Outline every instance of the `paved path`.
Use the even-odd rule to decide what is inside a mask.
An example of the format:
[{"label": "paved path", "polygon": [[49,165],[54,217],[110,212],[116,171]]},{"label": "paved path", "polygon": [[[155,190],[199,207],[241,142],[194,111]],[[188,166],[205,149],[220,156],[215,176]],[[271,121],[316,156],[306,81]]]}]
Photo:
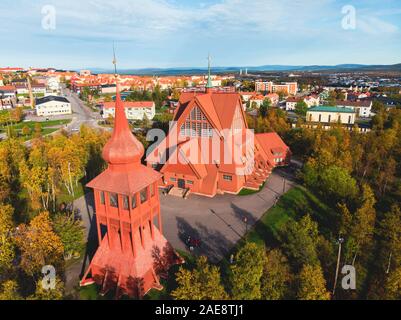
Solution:
[{"label": "paved path", "polygon": [[85,236],[88,243],[85,255],[73,264],[68,266],[66,271],[65,286],[66,293],[74,293],[74,288],[78,285],[79,281],[88,267],[89,259],[93,254],[94,247],[98,246],[97,245],[96,226],[94,211],[94,202],[92,194],[87,194],[87,195],[78,199],[74,203],[74,208],[80,210],[83,224],[85,227]]},{"label": "paved path", "polygon": [[[244,235],[263,215],[267,210],[273,206],[277,198],[292,188],[295,184],[290,174],[280,169],[274,171],[267,181],[263,190],[256,194],[247,196],[221,195],[211,198],[192,195],[186,200],[171,196],[160,195],[163,221],[163,232],[170,243],[177,249],[187,250],[185,243],[188,235],[195,239],[201,239],[202,243],[201,248],[197,249],[194,253],[208,256],[210,260],[216,262],[229,252]],[[81,257],[80,261],[67,268],[66,277],[66,291],[71,293],[88,265],[88,256],[92,255],[97,245],[96,227],[94,220],[93,200],[92,194],[74,201],[74,207],[80,209],[86,231],[86,235],[90,244],[86,257]],[[248,224],[244,224],[244,218],[248,219]]]}]

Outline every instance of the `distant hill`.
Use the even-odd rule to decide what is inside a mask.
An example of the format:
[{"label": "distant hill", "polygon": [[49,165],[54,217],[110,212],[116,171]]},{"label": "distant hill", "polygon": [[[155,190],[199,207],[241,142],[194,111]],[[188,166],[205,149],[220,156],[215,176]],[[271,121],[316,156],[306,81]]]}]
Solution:
[{"label": "distant hill", "polygon": [[[373,65],[351,64],[341,64],[333,66],[316,65],[306,66],[275,65],[232,67],[213,67],[213,73],[239,73],[241,69],[245,72],[248,68],[248,73],[261,72],[290,72],[294,71],[303,72],[334,71],[401,71],[401,62],[400,64],[390,65]],[[184,68],[153,68],[131,69],[123,69],[119,70],[119,73],[124,74],[149,75],[157,75],[161,76],[174,75],[183,75],[206,74],[208,69],[204,68],[197,68],[191,67],[187,68],[183,67]],[[110,69],[88,68],[94,73],[113,73],[114,71]]]}]

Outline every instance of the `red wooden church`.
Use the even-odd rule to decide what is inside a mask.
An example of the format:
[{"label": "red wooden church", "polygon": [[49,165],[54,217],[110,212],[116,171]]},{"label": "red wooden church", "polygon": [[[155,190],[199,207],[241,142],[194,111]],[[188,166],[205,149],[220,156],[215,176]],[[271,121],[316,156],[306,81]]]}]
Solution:
[{"label": "red wooden church", "polygon": [[259,190],[263,184],[268,178],[275,167],[289,165],[292,152],[276,132],[269,133],[251,134],[252,139],[246,139],[250,132],[240,95],[235,92],[221,92],[213,89],[211,80],[209,59],[209,77],[205,92],[186,92],[182,93],[173,118],[174,122],[167,136],[147,157],[147,164],[154,168],[159,168],[163,176],[161,186],[173,189],[186,190],[186,195],[190,193],[211,197],[224,193],[237,194],[243,189]]},{"label": "red wooden church", "polygon": [[108,164],[107,169],[87,185],[94,193],[96,218],[99,246],[81,282],[82,286],[96,283],[102,287],[101,294],[105,294],[110,291],[115,291],[117,299],[124,295],[131,297],[141,297],[153,288],[161,289],[159,278],[170,266],[178,261],[175,253],[163,235],[158,188],[158,182],[161,178],[161,174],[148,167],[142,165],[141,160],[144,154],[144,147],[134,136],[130,130],[117,84],[115,125],[113,135],[104,148],[103,157]]}]

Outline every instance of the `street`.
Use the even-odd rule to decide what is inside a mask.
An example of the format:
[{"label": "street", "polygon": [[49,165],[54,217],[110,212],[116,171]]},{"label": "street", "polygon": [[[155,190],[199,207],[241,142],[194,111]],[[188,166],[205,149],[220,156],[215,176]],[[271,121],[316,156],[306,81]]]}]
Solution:
[{"label": "street", "polygon": [[70,101],[73,113],[72,122],[67,126],[66,130],[70,132],[78,132],[81,126],[84,124],[90,127],[104,130],[104,128],[98,125],[98,121],[102,119],[99,113],[92,111],[89,107],[85,106],[84,101],[80,100],[77,94],[69,90],[68,88],[62,87],[61,94],[66,96],[66,98]]}]

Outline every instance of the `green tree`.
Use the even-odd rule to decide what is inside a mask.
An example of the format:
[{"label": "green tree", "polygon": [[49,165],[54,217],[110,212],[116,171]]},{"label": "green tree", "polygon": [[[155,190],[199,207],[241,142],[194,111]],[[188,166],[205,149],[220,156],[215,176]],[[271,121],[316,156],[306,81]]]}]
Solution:
[{"label": "green tree", "polygon": [[352,224],[349,237],[346,246],[346,258],[350,259],[352,253],[352,264],[354,265],[358,255],[362,253],[366,256],[368,252],[367,248],[371,245],[376,221],[376,214],[375,205],[376,201],[372,189],[366,184],[362,186],[362,205],[357,210],[353,218]]},{"label": "green tree", "polygon": [[287,297],[288,294],[292,276],[291,275],[290,268],[286,257],[282,253],[279,249],[275,249],[267,252],[267,257],[261,282],[261,293],[262,299],[267,300],[281,300]]},{"label": "green tree", "polygon": [[353,200],[356,196],[358,192],[358,189],[356,181],[344,168],[336,166],[330,166],[323,171],[320,177],[320,182],[318,188],[323,196],[328,200],[334,204],[338,203],[342,201],[346,201]]},{"label": "green tree", "polygon": [[330,300],[330,294],[326,288],[326,282],[323,276],[322,270],[320,266],[315,264],[316,265],[305,265],[300,272],[298,281],[299,281],[297,297],[300,300]]},{"label": "green tree", "polygon": [[79,256],[84,248],[85,246],[85,237],[84,228],[81,221],[75,220],[73,214],[69,215],[58,214],[53,220],[54,229],[56,233],[60,238],[64,248],[64,258],[68,260],[69,259],[74,256]]},{"label": "green tree", "polygon": [[239,250],[235,256],[235,262],[230,267],[231,274],[230,276],[231,290],[233,299],[238,300],[252,300],[261,299],[261,280],[264,268],[266,256],[264,247],[259,246],[254,243],[250,243],[248,242]]},{"label": "green tree", "polygon": [[260,107],[259,111],[261,116],[264,118],[267,116],[268,112],[268,111],[271,107],[271,100],[269,98],[265,98],[261,106]]},{"label": "green tree", "polygon": [[308,108],[307,104],[302,100],[297,103],[295,107],[295,113],[299,115],[300,116],[306,116]]},{"label": "green tree", "polygon": [[197,260],[195,269],[191,271],[181,267],[176,275],[176,280],[178,285],[177,289],[172,292],[172,296],[178,300],[223,300],[228,298],[227,294],[224,289],[221,283],[221,277],[219,268],[209,264],[206,257],[202,256]]},{"label": "green tree", "polygon": [[311,219],[310,215],[306,215],[298,222],[292,219],[289,220],[282,228],[279,233],[279,240],[281,240],[283,248],[289,258],[294,264],[296,267],[304,264],[314,265],[319,263],[317,251],[317,246],[319,241],[318,224]]}]

